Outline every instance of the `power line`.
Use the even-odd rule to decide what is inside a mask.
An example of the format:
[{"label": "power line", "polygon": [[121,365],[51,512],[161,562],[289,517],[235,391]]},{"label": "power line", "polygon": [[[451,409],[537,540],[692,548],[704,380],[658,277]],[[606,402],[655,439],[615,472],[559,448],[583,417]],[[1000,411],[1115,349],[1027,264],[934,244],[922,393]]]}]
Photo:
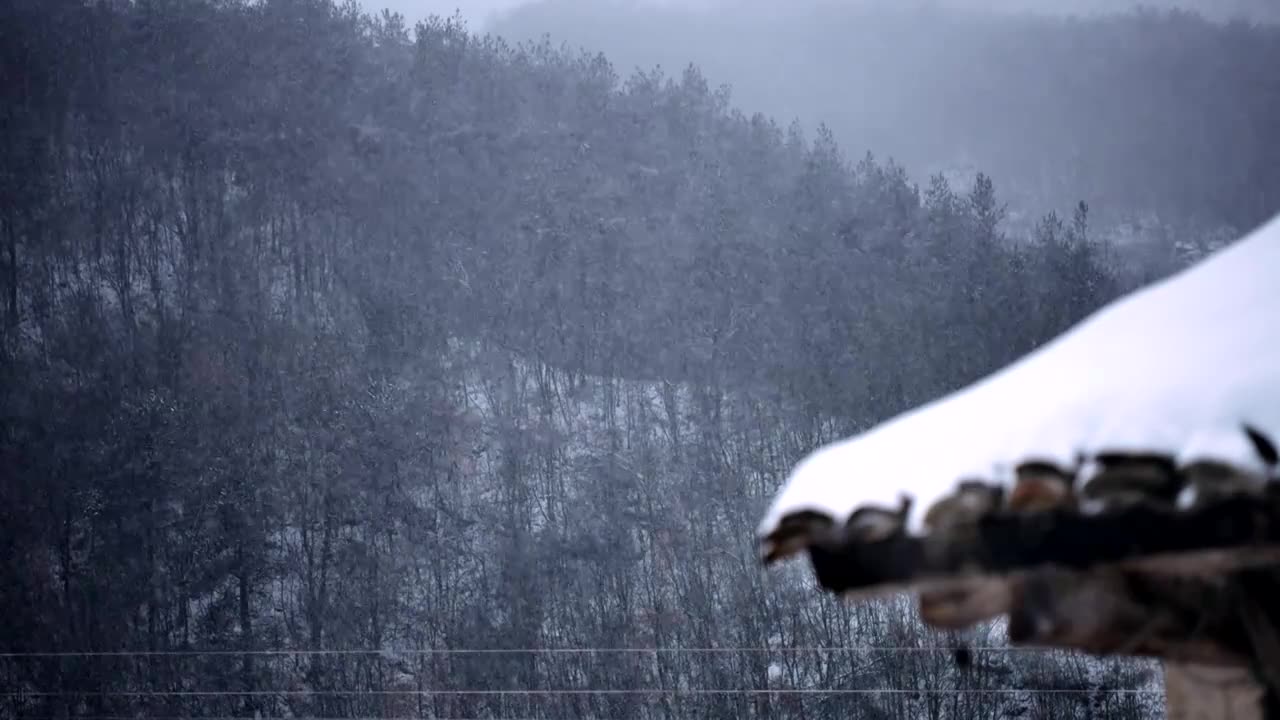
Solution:
[{"label": "power line", "polygon": [[[372,656],[495,655],[559,654],[564,655],[619,654],[679,654],[785,653],[888,652],[954,652],[958,647],[880,646],[861,646],[767,647],[687,647],[547,648],[445,648],[423,649],[269,649],[247,650],[212,649],[198,650],[120,650],[98,651],[12,651],[0,652],[0,658],[7,659],[42,658],[115,657],[257,656],[342,656],[365,655]],[[1051,648],[1007,646],[966,646],[968,650],[988,652],[1056,652]]]},{"label": "power line", "polygon": [[810,688],[676,689],[488,689],[454,690],[238,690],[138,691],[44,691],[0,693],[0,697],[18,698],[113,697],[267,697],[404,696],[408,697],[451,696],[553,696],[716,695],[871,695],[896,694],[929,695],[1051,695],[1074,694],[1113,695],[1163,695],[1162,691],[1129,689],[1092,690],[1088,689],[929,689],[877,688],[854,689],[838,688]]}]

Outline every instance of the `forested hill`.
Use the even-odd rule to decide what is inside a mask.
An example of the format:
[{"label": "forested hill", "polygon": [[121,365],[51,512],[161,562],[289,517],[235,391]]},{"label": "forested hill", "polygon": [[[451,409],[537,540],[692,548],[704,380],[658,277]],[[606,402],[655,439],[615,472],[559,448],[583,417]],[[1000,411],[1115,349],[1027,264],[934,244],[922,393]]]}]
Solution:
[{"label": "forested hill", "polygon": [[[22,42],[6,43],[6,310],[9,327],[49,341],[41,324],[82,301],[104,302],[99,333],[118,326],[136,344],[120,350],[136,365],[156,333],[167,341],[190,339],[180,326],[206,328],[201,313],[256,324],[314,318],[326,332],[359,328],[358,342],[387,358],[413,356],[449,336],[482,338],[567,369],[602,375],[746,382],[749,379],[793,384],[818,371],[846,390],[882,394],[885,382],[914,397],[895,398],[882,406],[907,405],[1017,355],[1080,313],[1104,284],[1079,225],[1047,219],[1045,244],[1012,252],[1000,241],[1001,202],[985,177],[972,189],[936,183],[919,192],[894,164],[865,159],[850,166],[828,133],[811,140],[731,108],[727,93],[713,89],[695,69],[671,79],[641,73],[621,81],[604,59],[471,37],[453,24],[428,25],[415,43],[397,25],[374,24],[318,1],[279,0],[252,7],[198,2],[186,8],[163,2],[83,9],[78,2],[10,3]],[[958,332],[1000,338],[975,349]],[[177,361],[158,335],[153,338],[164,362]],[[921,364],[909,383],[901,357]],[[839,397],[865,413],[868,397]],[[1078,262],[1076,275],[1062,275],[1058,265]]]},{"label": "forested hill", "polygon": [[[630,1],[541,0],[524,4],[491,26],[495,32],[517,39],[551,34],[556,41],[606,52],[619,68],[685,65],[692,61],[720,82],[731,83],[743,103],[778,117],[830,124],[840,142],[860,154],[866,148],[898,158],[922,179],[934,170],[985,171],[1006,189],[1012,209],[1044,212],[1070,197],[1091,203],[1101,224],[1142,222],[1188,229],[1229,225],[1241,232],[1268,217],[1280,203],[1280,79],[1280,25],[1211,21],[1189,12],[1127,9],[1128,3],[941,0],[927,3],[868,0],[796,0],[785,5],[749,0],[713,3],[707,8]],[[1097,11],[1081,18],[1049,13],[1073,9]],[[1213,0],[1214,11],[1228,12],[1233,5]]]},{"label": "forested hill", "polygon": [[[1136,718],[1151,709],[1141,695],[1111,693],[1145,681],[1138,669],[991,654],[984,676],[958,675],[898,604],[839,609],[759,576],[748,550],[748,531],[788,463],[815,443],[945,391],[1033,347],[1120,289],[1073,198],[1020,244],[1003,237],[999,195],[984,176],[970,187],[912,186],[896,165],[868,158],[848,163],[828,132],[809,139],[737,110],[697,72],[619,78],[605,59],[475,37],[453,23],[431,22],[412,33],[389,17],[375,21],[326,0],[79,2],[75,0],[11,0],[0,5],[0,610],[0,715],[353,715],[678,717],[701,711],[775,717],[858,712],[905,718],[936,710],[980,719],[1081,704]],[[977,688],[996,681],[1022,688],[1076,688],[1060,695],[941,696],[939,688]],[[722,648],[717,652],[614,655],[530,652],[543,648]],[[782,677],[794,687],[844,688],[846,694],[761,697],[753,689]],[[918,695],[857,695],[858,688],[917,687]],[[540,688],[578,688],[587,694],[519,695]],[[870,645],[921,649],[868,655]],[[657,687],[657,705],[632,702]]]}]

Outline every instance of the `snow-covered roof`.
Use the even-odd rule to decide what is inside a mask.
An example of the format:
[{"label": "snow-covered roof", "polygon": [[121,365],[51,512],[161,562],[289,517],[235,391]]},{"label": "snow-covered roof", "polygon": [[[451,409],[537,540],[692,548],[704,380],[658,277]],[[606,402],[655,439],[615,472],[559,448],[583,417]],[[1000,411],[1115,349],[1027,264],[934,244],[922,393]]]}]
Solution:
[{"label": "snow-covered roof", "polygon": [[1043,347],[973,385],[894,418],[862,434],[818,449],[795,467],[757,529],[761,539],[770,535],[785,518],[808,509],[842,522],[861,507],[897,508],[901,494],[913,496],[907,530],[920,533],[924,514],[935,501],[951,493],[959,480],[972,477],[1009,482],[1013,467],[1028,460],[1046,461],[1068,470],[1101,453],[1160,455],[1182,462],[1213,458],[1255,472],[1262,461],[1243,432],[1246,425],[1275,441],[1280,435],[1280,219],[1279,215],[1243,239],[1178,274],[1111,303]]}]

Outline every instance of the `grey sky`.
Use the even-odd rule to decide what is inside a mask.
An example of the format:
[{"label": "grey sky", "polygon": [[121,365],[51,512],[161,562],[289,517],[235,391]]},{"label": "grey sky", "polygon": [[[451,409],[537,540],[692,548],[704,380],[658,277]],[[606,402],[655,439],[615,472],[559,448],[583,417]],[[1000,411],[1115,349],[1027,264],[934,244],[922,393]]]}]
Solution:
[{"label": "grey sky", "polygon": [[[1212,16],[1228,17],[1241,15],[1255,19],[1277,20],[1276,0],[1146,0],[1140,3],[1135,0],[1057,0],[1053,3],[1042,0],[914,0],[918,3],[952,4],[964,7],[987,7],[1008,10],[1052,7],[1071,12],[1089,12],[1143,4],[1159,7],[1174,7],[1193,8]],[[483,30],[490,16],[537,0],[358,0],[369,12],[389,8],[402,13],[411,24],[431,14],[448,16],[458,10],[472,30]],[[648,5],[669,5],[701,8],[723,6],[726,0],[638,0]],[[731,4],[750,3],[774,5],[775,0],[728,0]],[[776,0],[776,6],[783,9],[793,4],[788,0]],[[900,0],[868,0],[892,4]],[[585,2],[597,2],[601,0],[585,0]]]},{"label": "grey sky", "polygon": [[[455,10],[459,11],[471,30],[483,30],[489,18],[495,13],[500,13],[522,5],[529,4],[537,0],[358,0],[367,11],[376,12],[386,8],[402,13],[410,25],[432,14],[451,17]],[[724,0],[639,0],[648,5],[670,5],[700,8],[717,5]]]},{"label": "grey sky", "polygon": [[402,13],[411,24],[432,14],[448,16],[458,10],[471,29],[481,29],[490,15],[522,4],[527,0],[359,0],[368,11],[377,11],[386,8]]}]

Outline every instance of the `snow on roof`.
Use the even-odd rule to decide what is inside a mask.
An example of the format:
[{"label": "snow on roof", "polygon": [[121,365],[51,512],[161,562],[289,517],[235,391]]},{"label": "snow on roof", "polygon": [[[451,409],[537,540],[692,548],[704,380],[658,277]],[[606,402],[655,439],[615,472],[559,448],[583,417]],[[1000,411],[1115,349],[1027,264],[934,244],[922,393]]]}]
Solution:
[{"label": "snow on roof", "polygon": [[1007,479],[1018,462],[1041,459],[1068,469],[1099,453],[1158,454],[1184,461],[1216,459],[1250,468],[1258,461],[1242,434],[1245,423],[1275,440],[1280,437],[1280,219],[1279,215],[1243,239],[1172,277],[1112,302],[1040,349],[975,384],[892,419],[860,435],[819,448],[796,466],[757,529],[766,538],[786,516],[805,510],[822,512],[841,523],[862,506],[896,507],[903,492],[914,497],[907,530],[918,534],[927,508],[965,478]]}]

